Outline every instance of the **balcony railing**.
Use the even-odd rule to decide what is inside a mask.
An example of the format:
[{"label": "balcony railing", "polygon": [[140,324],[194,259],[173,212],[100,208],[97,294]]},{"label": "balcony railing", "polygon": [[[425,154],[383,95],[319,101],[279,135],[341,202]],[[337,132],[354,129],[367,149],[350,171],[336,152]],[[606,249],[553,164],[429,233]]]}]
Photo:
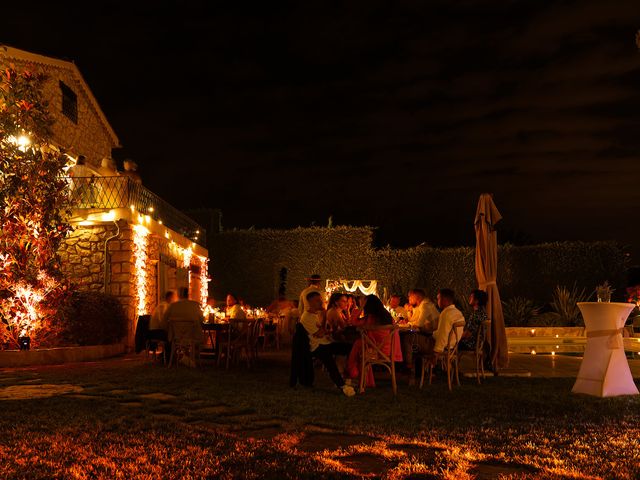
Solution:
[{"label": "balcony railing", "polygon": [[146,188],[141,184],[126,176],[95,176],[91,177],[68,177],[71,190],[72,208],[77,209],[113,209],[134,207],[136,211],[162,222],[167,227],[202,246],[206,246],[206,231],[192,219]]}]

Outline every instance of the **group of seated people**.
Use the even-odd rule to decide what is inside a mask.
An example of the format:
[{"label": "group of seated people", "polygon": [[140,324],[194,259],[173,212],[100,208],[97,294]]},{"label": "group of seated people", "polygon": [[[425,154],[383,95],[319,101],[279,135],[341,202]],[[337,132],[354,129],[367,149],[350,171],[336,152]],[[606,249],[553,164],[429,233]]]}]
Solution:
[{"label": "group of seated people", "polygon": [[[343,293],[332,293],[325,308],[324,299],[317,280],[311,277],[309,287],[302,292],[300,302],[304,310],[299,320],[308,335],[311,354],[321,361],[333,382],[347,397],[355,394],[352,384],[360,377],[362,346],[358,327],[380,325],[406,325],[400,330],[401,348],[395,348],[394,361],[403,363],[411,384],[415,384],[414,360],[417,356],[434,358],[448,347],[452,348],[456,345],[448,345],[449,335],[455,323],[463,323],[465,327],[458,327],[457,335],[459,339],[458,349],[475,350],[477,335],[487,317],[485,309],[488,294],[481,290],[475,290],[470,294],[469,301],[472,312],[467,320],[456,306],[455,293],[450,289],[439,290],[436,303],[432,302],[422,289],[412,289],[408,295],[408,302],[403,306],[399,295],[392,295],[387,308],[376,295],[356,297]],[[387,356],[391,354],[391,329],[367,331],[369,336]],[[346,356],[346,364],[342,374],[336,363],[335,356]],[[370,373],[366,380],[369,385],[373,381]]]},{"label": "group of seated people", "polygon": [[[166,292],[163,299],[155,308],[150,319],[147,337],[150,340],[157,340],[165,342],[166,353],[170,354],[172,334],[171,329],[171,322],[176,320],[193,322],[193,340],[195,345],[200,346],[205,340],[202,329],[202,323],[207,320],[208,308],[202,309],[200,303],[189,299],[189,289],[185,287],[178,289],[178,294],[171,290]],[[229,319],[236,320],[246,320],[246,314],[235,295],[230,293],[226,297],[225,317]],[[213,298],[208,298],[207,306],[215,305]]]},{"label": "group of seated people", "polygon": [[[358,327],[393,325],[404,326],[396,338],[394,361],[402,362],[412,385],[415,381],[414,367],[417,356],[434,356],[455,345],[447,345],[452,327],[456,322],[464,322],[465,327],[458,330],[459,349],[475,351],[477,335],[487,318],[486,312],[487,294],[481,290],[473,290],[468,299],[472,312],[466,320],[456,305],[455,293],[449,289],[440,290],[434,304],[422,289],[411,289],[408,294],[408,301],[403,304],[401,295],[392,295],[386,307],[376,295],[358,296],[336,292],[331,295],[325,305],[324,293],[320,287],[320,277],[315,275],[310,278],[309,286],[301,294],[298,304],[280,298],[266,311],[301,311],[300,322],[307,334],[312,355],[321,361],[334,383],[348,396],[355,394],[352,384],[360,378],[362,345]],[[165,341],[170,354],[171,330],[171,320],[185,320],[193,322],[193,340],[197,346],[205,341],[201,326],[216,304],[210,297],[204,312],[199,303],[189,299],[189,290],[181,287],[177,293],[169,291],[155,309],[150,319],[148,339]],[[226,296],[225,319],[244,320],[247,316],[237,296],[231,293]],[[389,356],[391,349],[391,330],[371,330],[366,334]],[[335,356],[346,356],[346,362],[341,372],[336,363]],[[373,384],[372,375],[368,372],[367,384]]]}]

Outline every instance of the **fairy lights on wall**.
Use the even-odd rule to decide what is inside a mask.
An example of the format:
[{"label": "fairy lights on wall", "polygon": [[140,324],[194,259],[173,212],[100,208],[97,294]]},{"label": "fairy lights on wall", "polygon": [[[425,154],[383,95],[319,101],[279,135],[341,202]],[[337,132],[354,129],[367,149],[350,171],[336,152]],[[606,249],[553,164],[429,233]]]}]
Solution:
[{"label": "fairy lights on wall", "polygon": [[147,303],[147,289],[148,283],[146,266],[148,261],[149,230],[142,225],[132,225],[133,235],[133,250],[135,273],[136,285],[137,307],[138,315],[144,315],[149,313],[149,306]]}]

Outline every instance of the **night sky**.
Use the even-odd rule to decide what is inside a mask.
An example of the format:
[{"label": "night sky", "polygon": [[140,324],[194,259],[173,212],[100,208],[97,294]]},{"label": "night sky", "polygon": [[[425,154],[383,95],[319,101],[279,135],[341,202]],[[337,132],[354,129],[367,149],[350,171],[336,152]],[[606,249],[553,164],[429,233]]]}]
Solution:
[{"label": "night sky", "polygon": [[144,7],[125,2],[79,3],[48,2],[36,9],[31,1],[3,6],[0,42],[19,48],[76,61],[124,146],[114,157],[135,159],[146,186],[180,208],[222,208],[224,227],[324,225],[332,214],[334,224],[379,225],[378,241],[402,247],[423,242],[435,245],[472,244],[476,199],[482,191],[492,192],[505,220],[501,238],[519,242],[570,239],[615,239],[632,245],[640,233],[640,56],[634,38],[640,26],[639,0],[524,1],[494,2],[445,1],[367,2],[150,2]]}]

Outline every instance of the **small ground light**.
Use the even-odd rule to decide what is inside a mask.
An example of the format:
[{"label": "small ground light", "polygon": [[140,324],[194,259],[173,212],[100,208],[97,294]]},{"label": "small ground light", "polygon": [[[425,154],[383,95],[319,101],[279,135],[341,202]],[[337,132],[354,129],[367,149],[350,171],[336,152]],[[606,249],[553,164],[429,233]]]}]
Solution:
[{"label": "small ground light", "polygon": [[531,349],[530,354],[532,355],[536,355],[536,351],[535,349]]},{"label": "small ground light", "polygon": [[554,351],[552,351],[551,354],[553,356],[555,356],[556,352]]},{"label": "small ground light", "polygon": [[148,212],[152,213],[154,210],[154,208],[153,207],[149,207],[148,210]]},{"label": "small ground light", "polygon": [[22,336],[18,338],[19,345],[19,349],[22,350],[26,351],[30,350],[30,337],[28,336]]}]

